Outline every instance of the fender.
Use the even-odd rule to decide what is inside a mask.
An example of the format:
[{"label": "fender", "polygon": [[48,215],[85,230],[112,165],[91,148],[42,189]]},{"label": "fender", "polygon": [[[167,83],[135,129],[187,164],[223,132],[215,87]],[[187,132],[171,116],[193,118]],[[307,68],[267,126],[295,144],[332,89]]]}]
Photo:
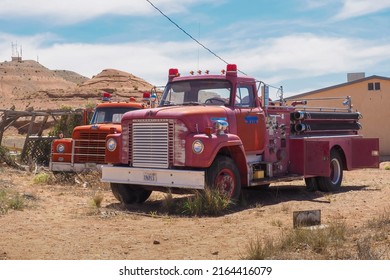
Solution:
[{"label": "fender", "polygon": [[[217,135],[213,134],[209,136],[205,134],[194,134],[186,136],[186,155],[185,166],[189,166],[201,168],[205,168],[209,167],[212,163],[214,159],[221,150],[226,150],[230,151],[235,147],[241,147],[237,150],[245,157],[245,153],[243,148],[243,144],[241,140],[237,135],[233,134],[227,134]],[[195,140],[200,140],[204,144],[204,148],[201,153],[197,154],[193,151],[193,144]],[[235,155],[238,152],[234,152]]]},{"label": "fender", "polygon": [[[122,148],[122,133],[117,133],[113,134],[109,134],[106,136],[105,149],[105,158],[107,163],[115,164],[119,164],[124,163],[122,164],[127,164],[127,159],[128,151],[124,151]],[[107,141],[110,139],[114,139],[116,142],[117,148],[113,151],[109,151],[107,148]]]},{"label": "fender", "polygon": [[[52,148],[51,146],[52,152],[51,157],[51,161],[66,162],[71,162],[72,148],[73,144],[71,138],[63,138],[61,139],[57,139],[52,142]],[[57,146],[62,143],[64,147],[64,151],[61,153],[57,152]]]}]

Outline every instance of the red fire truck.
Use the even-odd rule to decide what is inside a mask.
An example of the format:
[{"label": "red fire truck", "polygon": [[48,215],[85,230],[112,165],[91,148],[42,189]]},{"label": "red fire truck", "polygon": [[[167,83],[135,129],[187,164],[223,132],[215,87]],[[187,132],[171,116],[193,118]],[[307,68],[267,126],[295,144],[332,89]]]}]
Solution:
[{"label": "red fire truck", "polygon": [[[360,114],[350,108],[317,108],[311,109],[305,101],[290,101],[288,105],[282,97],[279,101],[269,101],[268,90],[264,90],[263,98],[259,97],[260,87],[255,79],[237,74],[237,65],[229,64],[224,72],[218,75],[205,74],[180,76],[178,69],[169,69],[169,79],[157,108],[152,108],[125,113],[122,119],[122,132],[109,134],[106,139],[106,160],[110,164],[102,168],[102,181],[110,182],[113,193],[117,199],[124,203],[142,203],[149,197],[152,191],[202,190],[208,187],[217,189],[233,199],[238,199],[242,188],[252,188],[277,182],[304,178],[308,188],[324,191],[334,191],[340,188],[344,171],[360,168],[375,168],[379,166],[379,140],[364,138],[358,134]],[[350,104],[348,98],[345,103]]]},{"label": "red fire truck", "polygon": [[49,167],[52,172],[80,172],[86,170],[100,169],[101,165],[106,164],[105,155],[105,140],[107,135],[112,133],[121,132],[121,127],[120,123],[122,115],[129,111],[146,108],[145,103],[136,102],[133,98],[128,102],[124,101],[118,102],[111,102],[111,94],[104,93],[102,99],[104,102],[97,105],[94,111],[90,124],[75,127],[72,134],[72,138],[61,138],[53,141],[52,146],[51,158]]}]

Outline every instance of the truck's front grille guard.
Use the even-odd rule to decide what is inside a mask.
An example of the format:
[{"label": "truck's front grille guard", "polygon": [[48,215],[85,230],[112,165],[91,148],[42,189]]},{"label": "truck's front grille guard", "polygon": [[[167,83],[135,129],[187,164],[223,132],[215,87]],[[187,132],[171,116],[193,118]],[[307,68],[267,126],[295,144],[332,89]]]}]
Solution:
[{"label": "truck's front grille guard", "polygon": [[172,120],[134,120],[132,124],[129,124],[129,161],[131,166],[138,167],[145,167],[168,168],[173,163],[174,131],[174,124]]}]

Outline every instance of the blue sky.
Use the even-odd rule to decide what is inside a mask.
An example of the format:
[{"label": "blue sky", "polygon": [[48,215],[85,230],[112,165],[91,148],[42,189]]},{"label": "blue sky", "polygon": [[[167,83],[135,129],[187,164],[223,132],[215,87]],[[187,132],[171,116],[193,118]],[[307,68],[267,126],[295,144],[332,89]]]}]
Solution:
[{"label": "blue sky", "polygon": [[[229,63],[236,63],[243,72],[276,87],[282,86],[287,96],[346,82],[347,72],[365,72],[366,76],[375,75],[390,77],[390,0],[239,0],[150,0],[185,30]],[[145,0],[0,0],[0,61],[10,60],[12,52],[11,43],[16,43],[23,49],[23,59],[34,59],[50,69],[63,69],[75,71],[90,78],[105,69],[112,68],[128,72],[140,77],[155,85],[165,85],[168,69],[174,67],[184,73],[199,69],[217,72],[225,68],[225,64],[193,41],[158,12]]]}]

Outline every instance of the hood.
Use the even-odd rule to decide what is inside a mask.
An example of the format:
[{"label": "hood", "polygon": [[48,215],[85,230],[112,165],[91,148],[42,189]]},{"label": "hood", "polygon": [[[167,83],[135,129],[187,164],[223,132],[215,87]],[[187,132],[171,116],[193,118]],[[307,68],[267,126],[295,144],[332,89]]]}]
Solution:
[{"label": "hood", "polygon": [[81,132],[92,133],[103,133],[107,134],[109,133],[113,133],[114,129],[117,133],[122,131],[121,124],[115,123],[104,123],[106,124],[102,124],[84,125],[75,127],[72,134],[72,138],[75,139],[79,138],[79,136]]},{"label": "hood", "polygon": [[212,126],[215,120],[220,119],[229,120],[229,116],[232,114],[232,110],[230,108],[223,106],[206,106],[201,105],[197,106],[175,106],[154,108],[139,110],[128,112],[123,116],[122,121],[123,122],[129,121],[133,119],[174,119],[182,121],[190,130],[195,130],[195,126],[199,129],[203,129],[206,127]]}]

